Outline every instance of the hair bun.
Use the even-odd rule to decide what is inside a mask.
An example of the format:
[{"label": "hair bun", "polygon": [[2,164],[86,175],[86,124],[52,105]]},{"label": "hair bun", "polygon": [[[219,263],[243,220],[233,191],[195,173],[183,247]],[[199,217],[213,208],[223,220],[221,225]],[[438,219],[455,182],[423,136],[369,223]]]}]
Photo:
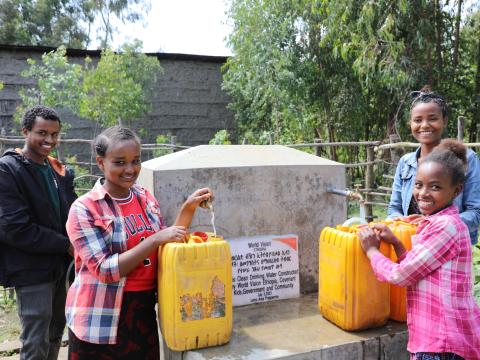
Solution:
[{"label": "hair bun", "polygon": [[437,148],[440,150],[441,149],[448,150],[452,152],[466,165],[467,163],[467,149],[463,142],[459,141],[458,140],[449,138],[450,139],[443,139],[440,143]]},{"label": "hair bun", "polygon": [[433,92],[429,85],[424,85],[420,90],[420,92],[425,93],[431,93]]}]

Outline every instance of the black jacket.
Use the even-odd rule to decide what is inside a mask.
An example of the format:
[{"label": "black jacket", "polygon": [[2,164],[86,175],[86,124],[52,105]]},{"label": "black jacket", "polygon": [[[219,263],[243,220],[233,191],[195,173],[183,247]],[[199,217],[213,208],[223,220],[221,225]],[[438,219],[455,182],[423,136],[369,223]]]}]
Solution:
[{"label": "black jacket", "polygon": [[69,257],[67,253],[70,243],[66,234],[65,225],[68,214],[69,207],[76,197],[73,186],[73,172],[67,169],[56,160],[49,157],[48,161],[54,170],[54,175],[57,181],[60,202],[61,224],[55,219],[54,210],[44,182],[37,170],[19,151],[7,150],[0,159],[0,284],[4,286],[20,286],[37,284],[55,280],[63,273],[65,265]]}]

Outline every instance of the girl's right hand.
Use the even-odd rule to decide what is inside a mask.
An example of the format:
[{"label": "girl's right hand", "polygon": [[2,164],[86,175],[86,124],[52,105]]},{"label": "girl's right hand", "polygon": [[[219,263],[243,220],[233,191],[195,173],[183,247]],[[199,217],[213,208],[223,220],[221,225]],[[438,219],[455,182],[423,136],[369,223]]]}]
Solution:
[{"label": "girl's right hand", "polygon": [[387,225],[380,223],[376,223],[371,226],[374,232],[378,238],[386,242],[386,243],[395,244],[398,240],[395,236],[391,230]]},{"label": "girl's right hand", "polygon": [[158,232],[154,235],[156,242],[159,246],[171,242],[185,242],[186,238],[186,228],[183,226],[179,226],[175,225],[166,228]]},{"label": "girl's right hand", "polygon": [[368,226],[364,226],[366,227],[361,227],[357,235],[360,241],[361,246],[364,252],[367,253],[372,248],[378,249],[380,245],[380,241],[378,237],[372,228]]}]

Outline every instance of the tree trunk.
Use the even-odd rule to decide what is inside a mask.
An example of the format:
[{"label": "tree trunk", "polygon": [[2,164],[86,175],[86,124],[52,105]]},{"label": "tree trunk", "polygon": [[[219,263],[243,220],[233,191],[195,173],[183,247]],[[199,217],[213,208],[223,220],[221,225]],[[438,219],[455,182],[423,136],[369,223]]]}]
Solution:
[{"label": "tree trunk", "polygon": [[[335,142],[334,119],[333,121],[331,114],[328,111],[327,117],[328,115],[327,121],[327,125],[329,142]],[[335,145],[330,147],[331,153],[331,160],[336,161],[337,161],[337,156],[336,149]]]},{"label": "tree trunk", "polygon": [[478,41],[477,46],[477,65],[475,81],[474,102],[472,118],[469,128],[469,142],[477,142],[477,135],[478,125],[477,125],[480,121],[480,36],[477,36]]},{"label": "tree trunk", "polygon": [[431,47],[428,47],[427,54],[427,80],[427,84],[433,84],[434,82],[433,68],[432,55],[432,51]]},{"label": "tree trunk", "polygon": [[436,56],[437,72],[437,76],[435,80],[436,81],[434,85],[435,87],[441,82],[438,80],[443,79],[443,69],[442,46],[442,15],[440,2],[439,0],[435,0],[435,7],[434,11],[435,17],[435,32]]},{"label": "tree trunk", "polygon": [[456,73],[456,69],[458,64],[458,58],[460,39],[460,28],[461,14],[462,4],[463,0],[458,0],[456,17],[455,20],[455,37],[453,58],[452,61],[454,74]]},{"label": "tree trunk", "polygon": [[396,128],[398,121],[399,123],[398,116],[401,109],[404,105],[405,100],[401,100],[400,104],[396,110],[395,111],[391,111],[387,116],[388,116],[387,121],[387,129],[386,138],[393,134],[397,134],[397,128]]}]

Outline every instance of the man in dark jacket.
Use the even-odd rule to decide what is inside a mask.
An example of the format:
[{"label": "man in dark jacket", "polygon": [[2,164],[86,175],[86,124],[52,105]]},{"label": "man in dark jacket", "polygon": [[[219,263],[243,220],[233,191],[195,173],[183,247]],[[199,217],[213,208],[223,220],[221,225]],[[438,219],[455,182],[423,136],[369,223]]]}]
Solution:
[{"label": "man in dark jacket", "polygon": [[22,343],[21,359],[57,359],[65,322],[64,314],[66,293],[65,279],[66,265],[71,258],[72,248],[66,233],[65,226],[69,208],[76,196],[73,189],[73,174],[57,161],[49,156],[57,143],[61,127],[61,122],[56,112],[48,107],[38,105],[26,111],[23,117],[22,130],[25,140],[24,149],[7,150],[0,159],[0,284],[6,287],[15,287],[18,312],[22,325],[21,339]]}]

